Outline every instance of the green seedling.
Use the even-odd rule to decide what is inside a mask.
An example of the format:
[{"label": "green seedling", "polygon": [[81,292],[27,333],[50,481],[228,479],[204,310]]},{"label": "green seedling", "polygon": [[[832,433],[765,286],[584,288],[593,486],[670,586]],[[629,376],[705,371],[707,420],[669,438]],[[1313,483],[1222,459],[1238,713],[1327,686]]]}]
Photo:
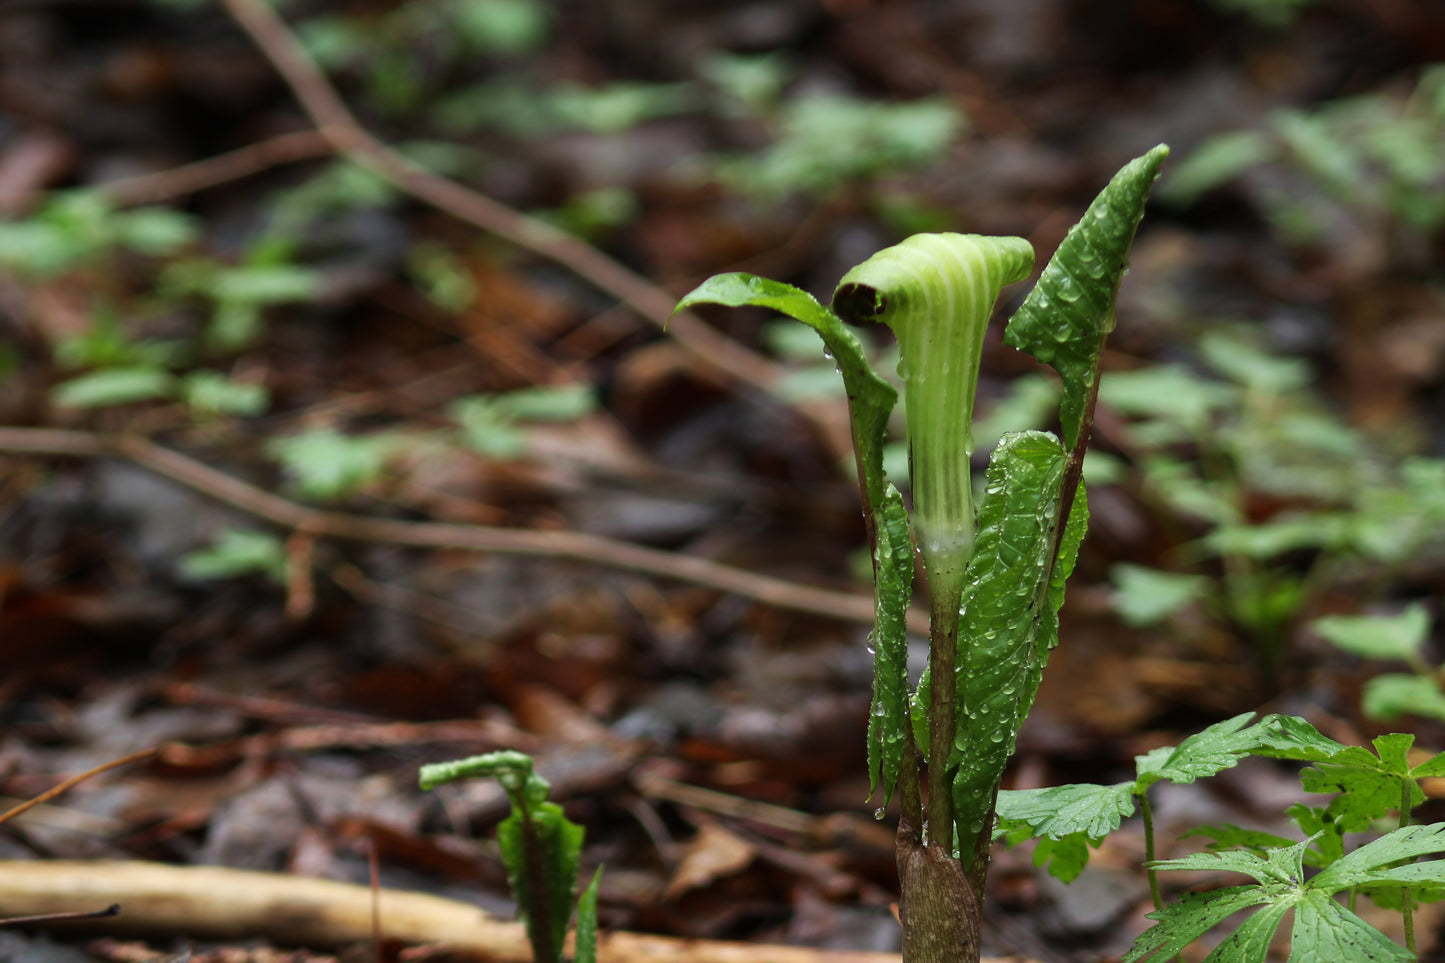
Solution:
[{"label": "green seedling", "polygon": [[[1414,959],[1413,907],[1418,901],[1445,898],[1445,861],[1413,862],[1420,856],[1445,852],[1445,824],[1412,827],[1409,814],[1424,798],[1419,782],[1445,773],[1445,753],[1413,766],[1408,757],[1414,736],[1398,733],[1375,739],[1374,750],[1340,745],[1297,717],[1271,715],[1250,726],[1251,713],[1216,724],[1173,747],[1163,747],[1136,758],[1136,779],[1111,785],[1081,784],[998,794],[999,831],[1011,844],[1037,838],[1034,861],[1065,882],[1076,878],[1087,863],[1089,851],[1138,809],[1143,817],[1148,873],[1157,924],[1140,936],[1123,963],[1169,959],[1234,913],[1257,907],[1208,957],[1208,963],[1262,963],[1277,927],[1294,910],[1290,963],[1328,959],[1341,963]],[[1190,783],[1232,767],[1248,755],[1307,762],[1300,779],[1305,792],[1336,795],[1326,807],[1292,806],[1287,813],[1306,839],[1297,840],[1232,825],[1198,827],[1183,835],[1211,838],[1210,852],[1157,862],[1149,789],[1159,782]],[[1256,884],[1189,894],[1176,904],[1164,905],[1158,874],[1161,869],[1243,873],[1256,879]],[[1360,896],[1401,913],[1406,945],[1403,949],[1354,913],[1355,900]],[[1390,813],[1396,813],[1395,829],[1348,852],[1349,836],[1372,830]],[[1340,905],[1335,896],[1346,893],[1349,906]]]},{"label": "green seedling", "polygon": [[1430,628],[1429,614],[1424,606],[1418,603],[1411,605],[1396,615],[1330,616],[1315,620],[1311,625],[1314,632],[1339,649],[1367,659],[1405,662],[1412,671],[1382,673],[1371,678],[1365,684],[1362,696],[1362,708],[1366,714],[1376,719],[1391,720],[1407,714],[1445,721],[1445,698],[1440,667],[1431,665],[1424,656]]},{"label": "green seedling", "polygon": [[510,886],[531,943],[535,963],[558,963],[562,960],[566,935],[573,913],[573,899],[577,899],[574,963],[596,963],[596,914],[601,871],[600,866],[579,898],[577,894],[578,866],[585,830],[566,818],[560,806],[547,800],[549,784],[534,772],[531,757],[516,751],[501,751],[450,762],[423,766],[419,776],[421,788],[429,789],[466,777],[495,777],[507,793],[512,807],[511,814],[497,826],[497,839]]},{"label": "green seedling", "polygon": [[[902,809],[898,837],[904,955],[908,963],[978,961],[981,893],[994,829],[996,793],[1020,726],[1032,703],[1048,654],[1058,641],[1057,613],[1088,519],[1080,482],[1104,339],[1113,326],[1115,297],[1144,204],[1168,148],[1160,146],[1122,168],[1071,231],[1006,329],[1005,341],[1055,368],[1063,384],[1058,416],[1062,438],[1036,431],[1005,435],[992,455],[976,517],[970,473],[974,398],[985,326],[1002,287],[1027,277],[1033,266],[1033,250],[1023,239],[951,234],[915,236],[876,255],[843,276],[829,308],[789,285],[745,274],[718,275],[682,299],[679,308],[705,303],[769,307],[813,327],[836,362],[847,394],[858,476],[874,550],[876,625],[870,640],[875,660],[874,697],[868,737],[870,776],[886,800],[897,791]],[[888,324],[898,338],[908,429],[912,515],[884,470],[885,428],[898,392],[868,365],[858,339],[843,322]],[[916,544],[927,577],[931,620],[928,669],[915,688],[907,677],[905,619],[914,577]]]},{"label": "green seedling", "polygon": [[[1258,661],[1263,691],[1278,688],[1299,614],[1327,587],[1351,579],[1366,566],[1398,567],[1434,552],[1445,524],[1445,461],[1417,457],[1397,466],[1386,463],[1358,433],[1325,410],[1309,389],[1310,374],[1300,360],[1276,357],[1235,333],[1216,329],[1199,340],[1204,373],[1173,365],[1113,373],[1101,386],[1100,402],[1130,420],[1128,437],[1145,499],[1159,510],[1167,526],[1200,533],[1167,558],[1171,572],[1123,563],[1114,568],[1115,606],[1125,620],[1136,626],[1163,624],[1184,607],[1197,602],[1248,641]],[[1260,500],[1285,507],[1263,516],[1255,506]]]},{"label": "green seedling", "polygon": [[[1206,141],[1184,160],[1162,197],[1186,205],[1216,187],[1239,179],[1284,241],[1309,246],[1331,236],[1356,246],[1363,237],[1372,244],[1354,248],[1393,263],[1412,263],[1413,251],[1424,250],[1445,224],[1445,195],[1440,190],[1445,164],[1439,145],[1445,133],[1445,67],[1435,65],[1422,70],[1415,90],[1405,100],[1377,93],[1332,101],[1307,111],[1291,110],[1276,112],[1262,128],[1224,133]],[[1288,6],[1294,0],[1244,0],[1249,6]],[[1249,178],[1251,171],[1268,164],[1277,177]],[[1217,0],[1239,4],[1242,0]]]}]

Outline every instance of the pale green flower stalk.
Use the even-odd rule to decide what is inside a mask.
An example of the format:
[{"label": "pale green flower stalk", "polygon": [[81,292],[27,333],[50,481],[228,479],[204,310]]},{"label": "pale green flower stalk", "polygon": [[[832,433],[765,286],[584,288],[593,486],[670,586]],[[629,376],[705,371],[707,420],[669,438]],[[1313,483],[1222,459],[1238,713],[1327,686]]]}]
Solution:
[{"label": "pale green flower stalk", "polygon": [[904,378],[915,535],[928,572],[931,593],[959,586],[973,546],[974,528],[970,466],[973,447],[972,418],[985,329],[1002,286],[1027,278],[1035,257],[1031,246],[1023,238],[952,234],[916,235],[871,257],[845,274],[833,298],[834,310],[847,321],[882,321],[896,333],[901,355],[899,374]]},{"label": "pale green flower stalk", "polygon": [[973,448],[972,419],[985,329],[1002,286],[1026,278],[1033,266],[1033,248],[1022,238],[951,234],[916,235],[871,257],[844,275],[833,298],[834,311],[848,322],[881,321],[894,330],[900,349],[910,460],[914,536],[927,570],[930,614],[928,746],[928,836],[945,853],[952,851],[954,825],[948,768],[957,720],[955,669],[958,662],[958,626],[967,565],[973,551],[976,530],[969,465]]}]

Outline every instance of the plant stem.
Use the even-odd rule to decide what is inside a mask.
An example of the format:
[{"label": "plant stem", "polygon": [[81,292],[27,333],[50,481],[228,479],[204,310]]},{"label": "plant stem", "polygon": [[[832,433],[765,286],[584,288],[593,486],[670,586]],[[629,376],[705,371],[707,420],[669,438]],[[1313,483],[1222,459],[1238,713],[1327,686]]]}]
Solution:
[{"label": "plant stem", "polygon": [[1152,900],[1156,911],[1162,911],[1164,907],[1157,872],[1152,864],[1156,858],[1155,837],[1151,804],[1146,790],[1138,796],[1140,809],[1145,835],[1145,854],[1147,866],[1147,877]]},{"label": "plant stem", "polygon": [[952,751],[959,708],[956,704],[957,635],[961,597],[960,579],[950,579],[942,585],[934,584],[930,572],[930,630],[929,653],[930,686],[928,763],[927,840],[949,854],[953,849],[953,805],[948,763]]},{"label": "plant stem", "polygon": [[[1406,948],[1413,957],[1416,953],[1416,944],[1411,893],[1408,886],[1403,886],[1401,891],[1402,901],[1402,916]],[[1412,806],[1412,790],[1414,786],[1413,780],[1408,777],[1402,780],[1399,814],[1399,828],[1404,828],[1410,825],[1410,814]]]}]

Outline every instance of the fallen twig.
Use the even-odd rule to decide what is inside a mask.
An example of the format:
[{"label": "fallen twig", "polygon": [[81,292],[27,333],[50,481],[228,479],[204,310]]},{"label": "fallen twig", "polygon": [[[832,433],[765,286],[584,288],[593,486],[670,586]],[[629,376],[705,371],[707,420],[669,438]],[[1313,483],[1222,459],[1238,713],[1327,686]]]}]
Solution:
[{"label": "fallen twig", "polygon": [[[451,523],[399,521],[310,508],[268,492],[139,436],[113,436],[81,431],[0,427],[0,451],[82,457],[120,457],[237,509],[296,532],[336,539],[574,560],[712,588],[780,608],[863,624],[872,624],[874,613],[872,597],[806,586],[742,570],[702,558],[661,551],[613,539],[576,532],[527,530]],[[926,615],[910,614],[911,627],[926,627]]]},{"label": "fallen twig", "polygon": [[158,172],[110,181],[99,185],[98,189],[113,203],[123,206],[154,204],[191,194],[252,175],[278,165],[323,157],[336,152],[331,141],[314,129],[281,135],[220,155]]},{"label": "fallen twig", "polygon": [[112,904],[107,907],[97,910],[48,913],[0,919],[0,926],[27,926],[39,924],[83,921],[114,917],[120,914],[121,908],[119,904]]},{"label": "fallen twig", "polygon": [[514,210],[470,188],[427,171],[369,133],[352,114],[320,69],[304,52],[283,20],[261,0],[222,0],[228,11],[282,76],[318,130],[337,151],[412,196],[473,225],[564,266],[631,307],[638,314],[661,327],[668,327],[674,338],[709,367],[765,391],[775,384],[781,373],[778,365],[718,332],[692,314],[684,313],[671,317],[677,298],[578,238],[547,223]]},{"label": "fallen twig", "polygon": [[50,789],[1,814],[0,825],[19,815],[60,795],[76,785],[98,774],[154,755],[156,750],[152,748],[144,750],[104,763],[63,781]]},{"label": "fallen twig", "polygon": [[[51,912],[124,899],[126,913],[115,921],[69,925],[110,932],[182,934],[199,939],[233,939],[263,937],[280,945],[330,947],[367,941],[372,931],[372,890],[368,887],[317,879],[208,867],[181,867],[141,862],[62,862],[0,861],[0,904],[24,912]],[[381,927],[385,939],[409,943],[446,943],[493,963],[531,963],[531,951],[520,923],[503,922],[466,903],[417,893],[381,890]],[[600,936],[599,963],[899,963],[897,953],[827,951],[801,947],[685,939],[621,932]]]}]

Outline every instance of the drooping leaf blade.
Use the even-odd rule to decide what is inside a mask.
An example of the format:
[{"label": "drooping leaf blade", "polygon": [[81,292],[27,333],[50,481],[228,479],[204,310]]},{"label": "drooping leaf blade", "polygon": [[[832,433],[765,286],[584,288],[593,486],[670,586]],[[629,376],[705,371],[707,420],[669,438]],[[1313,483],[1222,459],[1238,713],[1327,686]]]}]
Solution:
[{"label": "drooping leaf blade", "polygon": [[868,753],[870,780],[870,796],[882,785],[885,805],[896,785],[909,735],[909,693],[907,671],[906,617],[911,595],[914,570],[914,557],[907,514],[900,493],[893,485],[887,484],[881,508],[876,517],[875,574],[875,627],[871,636],[874,658],[874,690],[868,730]]},{"label": "drooping leaf blade", "polygon": [[887,419],[897,401],[897,391],[868,366],[861,342],[834,313],[806,292],[784,283],[744,273],[730,273],[709,278],[679,301],[676,311],[707,303],[736,307],[750,306],[770,308],[804,323],[816,330],[837,364],[848,396],[854,449],[861,481],[869,507],[876,512],[883,502],[885,481],[882,465],[882,451]]},{"label": "drooping leaf blade", "polygon": [[1061,424],[1065,445],[1072,450],[1078,439],[1097,379],[1097,359],[1104,337],[1114,327],[1114,303],[1130,249],[1149,191],[1169,148],[1161,144],[1123,167],[1088,208],[1079,222],[1071,229],[1044,270],[1036,286],[1009,322],[1004,341],[1055,368],[1063,381],[1064,393],[1061,408]]},{"label": "drooping leaf blade", "polygon": [[967,568],[956,668],[957,704],[961,709],[950,764],[958,766],[953,784],[955,816],[961,838],[973,838],[984,830],[993,798],[1023,718],[1031,704],[1043,662],[1057,640],[1057,610],[1051,580],[1060,492],[1067,457],[1054,436],[1037,431],[1006,435],[990,461],[973,557]]}]

